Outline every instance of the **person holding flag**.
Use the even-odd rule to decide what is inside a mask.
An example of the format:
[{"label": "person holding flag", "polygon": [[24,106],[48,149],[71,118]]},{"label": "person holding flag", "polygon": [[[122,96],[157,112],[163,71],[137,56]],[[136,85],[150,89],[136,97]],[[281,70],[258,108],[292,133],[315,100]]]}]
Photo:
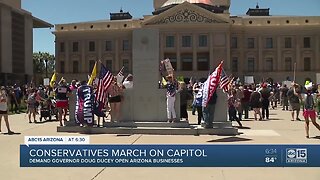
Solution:
[{"label": "person holding flag", "polygon": [[215,105],[217,101],[217,97],[216,90],[220,81],[223,63],[223,61],[222,61],[215,70],[208,78],[204,84],[202,90],[203,88],[203,98],[202,102],[203,112],[203,116],[205,123],[205,128],[212,128],[213,126],[214,113],[215,109]]}]

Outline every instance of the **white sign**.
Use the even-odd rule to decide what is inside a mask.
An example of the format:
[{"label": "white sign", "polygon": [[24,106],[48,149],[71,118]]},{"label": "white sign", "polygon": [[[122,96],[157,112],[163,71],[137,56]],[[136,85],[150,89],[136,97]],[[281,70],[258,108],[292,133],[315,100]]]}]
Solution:
[{"label": "white sign", "polygon": [[50,79],[48,78],[44,78],[43,84],[45,85],[43,86],[49,86],[50,82]]},{"label": "white sign", "polygon": [[25,143],[27,146],[32,145],[38,145],[40,144],[45,145],[49,145],[74,144],[89,144],[89,136],[25,136],[24,139],[25,139]]},{"label": "white sign", "polygon": [[316,73],[316,83],[319,84],[320,84],[320,73]]},{"label": "white sign", "polygon": [[292,81],[284,81],[282,82],[283,86],[285,83],[287,87],[290,88],[292,85]]},{"label": "white sign", "polygon": [[165,59],[167,60],[164,60],[164,64],[167,71],[169,75],[171,74],[172,76],[173,72],[173,68],[171,63],[169,59]]},{"label": "white sign", "polygon": [[245,76],[245,83],[248,84],[253,84],[254,82],[254,77],[252,76]]}]

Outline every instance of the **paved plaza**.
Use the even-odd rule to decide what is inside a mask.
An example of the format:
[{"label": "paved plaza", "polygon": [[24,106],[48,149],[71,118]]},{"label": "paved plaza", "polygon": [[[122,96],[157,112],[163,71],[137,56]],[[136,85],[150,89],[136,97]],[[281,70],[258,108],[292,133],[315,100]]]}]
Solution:
[{"label": "paved plaza", "polygon": [[[42,179],[51,180],[49,179],[70,180],[74,179],[81,180],[99,180],[110,179],[114,180],[123,179],[155,180],[174,179],[182,179],[186,180],[197,179],[217,179],[225,180],[229,179],[248,180],[256,179],[267,180],[302,180],[320,180],[320,168],[19,168],[19,145],[24,143],[24,136],[48,136],[53,135],[64,136],[80,135],[82,134],[64,133],[56,133],[58,122],[53,121],[35,124],[29,124],[25,114],[19,114],[9,116],[12,129],[21,135],[7,135],[3,133],[6,132],[4,122],[2,122],[2,133],[0,136],[1,147],[0,150],[0,169],[1,179],[6,180],[26,179],[31,180]],[[310,131],[310,139],[305,139],[304,125],[304,121],[290,121],[290,111],[271,110],[270,120],[262,121],[256,121],[249,119],[243,121],[244,129],[239,129],[240,135],[236,136],[216,136],[212,135],[192,136],[175,136],[153,135],[127,135],[123,134],[119,135],[107,135],[103,134],[95,135],[90,135],[90,143],[93,144],[320,144],[320,133],[312,125]],[[190,112],[191,123],[196,123],[196,116],[192,116]],[[254,117],[251,111],[250,117]],[[237,125],[235,121],[233,125]]]}]

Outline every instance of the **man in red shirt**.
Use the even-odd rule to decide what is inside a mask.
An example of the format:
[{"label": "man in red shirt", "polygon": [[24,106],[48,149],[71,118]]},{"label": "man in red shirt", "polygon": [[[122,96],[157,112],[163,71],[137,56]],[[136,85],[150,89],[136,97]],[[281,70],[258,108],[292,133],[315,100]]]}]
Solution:
[{"label": "man in red shirt", "polygon": [[66,115],[68,108],[68,97],[71,91],[69,87],[66,85],[66,81],[63,79],[62,79],[59,84],[59,86],[55,89],[56,101],[56,106],[58,109],[58,117],[60,124],[60,126],[63,126],[62,120],[62,116],[64,113],[64,120],[66,120]]}]

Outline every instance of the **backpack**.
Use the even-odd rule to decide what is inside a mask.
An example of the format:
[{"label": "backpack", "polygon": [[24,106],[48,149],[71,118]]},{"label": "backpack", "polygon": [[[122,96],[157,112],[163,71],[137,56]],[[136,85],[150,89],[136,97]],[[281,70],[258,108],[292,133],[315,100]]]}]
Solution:
[{"label": "backpack", "polygon": [[313,96],[311,95],[307,95],[304,103],[304,106],[306,110],[312,110],[314,107],[314,103]]}]

